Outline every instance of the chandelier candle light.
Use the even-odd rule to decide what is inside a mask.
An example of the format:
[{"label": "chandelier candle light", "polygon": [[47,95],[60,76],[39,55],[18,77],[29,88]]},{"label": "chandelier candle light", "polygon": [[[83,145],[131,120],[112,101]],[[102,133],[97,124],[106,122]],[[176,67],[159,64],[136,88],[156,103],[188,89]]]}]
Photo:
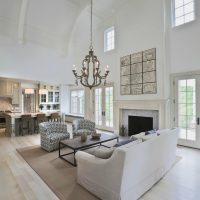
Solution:
[{"label": "chandelier candle light", "polygon": [[91,25],[90,30],[91,36],[90,41],[89,54],[85,56],[85,58],[82,62],[82,66],[81,73],[82,74],[78,75],[77,70],[75,65],[73,65],[73,70],[72,70],[76,79],[75,83],[78,85],[78,79],[80,79],[80,82],[83,86],[88,87],[91,89],[98,86],[102,83],[102,80],[104,80],[104,86],[106,83],[106,78],[109,73],[109,66],[107,65],[105,69],[105,74],[103,75],[101,75],[100,64],[99,60],[98,60],[96,55],[94,55],[93,47],[92,42],[92,0],[91,1]]}]

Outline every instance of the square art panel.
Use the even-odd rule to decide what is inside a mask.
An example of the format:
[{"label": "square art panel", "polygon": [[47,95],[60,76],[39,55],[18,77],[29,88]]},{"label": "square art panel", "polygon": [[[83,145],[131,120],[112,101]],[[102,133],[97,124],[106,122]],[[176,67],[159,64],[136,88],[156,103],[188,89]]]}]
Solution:
[{"label": "square art panel", "polygon": [[122,76],[121,79],[121,85],[130,85],[130,81],[131,83],[130,79],[130,75],[126,76]]},{"label": "square art panel", "polygon": [[152,49],[151,49],[143,51],[143,62],[151,60],[155,60],[156,58],[156,49],[154,48]]},{"label": "square art panel", "polygon": [[130,65],[130,55],[126,56],[121,57],[120,62],[120,64],[121,66]]},{"label": "square art panel", "polygon": [[142,73],[138,73],[140,74],[132,74],[131,77],[131,84],[142,84]]},{"label": "square art panel", "polygon": [[137,84],[139,85],[131,85],[131,94],[133,95],[137,95],[142,94],[142,84]]},{"label": "square art panel", "polygon": [[131,62],[132,64],[137,63],[141,63],[142,61],[142,54],[143,56],[142,52],[138,52],[140,53],[131,54]]},{"label": "square art panel", "polygon": [[147,72],[143,73],[143,83],[149,83],[156,82],[156,72],[154,71],[150,71],[152,72]]},{"label": "square art panel", "polygon": [[147,84],[143,84],[143,94],[155,94],[157,91],[156,92],[157,88],[156,83],[145,83]]},{"label": "square art panel", "polygon": [[130,95],[130,85],[128,86],[121,86],[121,94],[124,95]]},{"label": "square art panel", "polygon": [[142,73],[142,63],[135,63],[137,64],[132,64],[131,67],[131,74],[140,73]]},{"label": "square art panel", "polygon": [[121,76],[128,75],[130,75],[131,71],[130,73],[130,66],[125,66],[121,67]]}]

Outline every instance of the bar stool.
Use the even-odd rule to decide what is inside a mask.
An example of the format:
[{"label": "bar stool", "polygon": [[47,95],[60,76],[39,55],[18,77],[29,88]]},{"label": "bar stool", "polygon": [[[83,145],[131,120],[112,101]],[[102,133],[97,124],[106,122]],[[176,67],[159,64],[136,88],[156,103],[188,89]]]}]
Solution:
[{"label": "bar stool", "polygon": [[51,113],[50,117],[50,121],[53,122],[61,122],[61,118],[59,114],[60,113]]},{"label": "bar stool", "polygon": [[22,135],[25,135],[32,134],[33,131],[32,126],[32,116],[29,114],[23,114],[25,115],[21,115],[21,131]]},{"label": "bar stool", "polygon": [[48,120],[46,120],[46,115],[42,113],[38,113],[40,114],[37,114],[36,119],[36,123],[35,132],[38,133],[39,133],[39,124]]}]

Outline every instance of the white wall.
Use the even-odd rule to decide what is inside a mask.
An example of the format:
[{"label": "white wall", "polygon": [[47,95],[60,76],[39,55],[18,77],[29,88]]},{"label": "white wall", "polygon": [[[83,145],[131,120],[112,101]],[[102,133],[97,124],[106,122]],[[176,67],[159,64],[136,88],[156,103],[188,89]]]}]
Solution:
[{"label": "white wall", "polygon": [[[110,73],[108,79],[108,81],[115,83],[115,100],[128,100],[151,99],[164,99],[166,95],[165,94],[165,84],[163,80],[166,75],[164,59],[164,42],[165,42],[163,5],[163,1],[157,0],[148,1],[144,0],[139,0],[135,1],[130,1],[122,6],[113,17],[101,23],[99,27],[94,30],[94,47],[95,53],[98,57],[100,61],[101,65],[103,69],[107,64],[110,65]],[[120,57],[134,53],[144,50],[156,47],[157,53],[157,67],[158,93],[154,95],[141,95],[133,96],[135,95],[124,96],[120,95]],[[74,52],[76,55],[76,62],[81,64],[81,62],[85,55],[88,51],[89,46],[88,37],[85,33],[87,33],[87,29],[85,28],[85,24],[90,22],[85,18],[81,18],[79,21],[79,26],[77,26],[73,40]],[[105,29],[114,25],[116,29],[116,49],[110,52],[104,53],[103,42],[103,33]]]},{"label": "white wall", "polygon": [[61,102],[60,101],[61,108],[60,106],[61,113],[63,113],[68,114],[70,111],[70,87],[65,85],[61,85],[61,91],[60,89],[61,93],[60,96],[61,100],[60,98]]},{"label": "white wall", "polygon": [[[200,0],[195,0],[196,6],[196,20],[187,24],[182,25],[174,28],[169,27],[169,36],[170,50],[169,48],[170,56],[170,69],[171,73],[176,73],[200,70],[200,61],[199,57],[200,47]],[[168,3],[168,11],[170,7]]]},{"label": "white wall", "polygon": [[74,80],[72,76],[72,71],[71,73],[73,61],[72,63],[73,59],[68,57],[63,56],[61,52],[57,51],[54,49],[46,48],[41,46],[28,43],[21,45],[17,43],[17,41],[7,37],[0,36],[0,76],[4,77],[8,77],[22,79],[32,80],[36,80],[44,82],[56,83],[60,84],[61,83],[65,84],[70,83]]}]

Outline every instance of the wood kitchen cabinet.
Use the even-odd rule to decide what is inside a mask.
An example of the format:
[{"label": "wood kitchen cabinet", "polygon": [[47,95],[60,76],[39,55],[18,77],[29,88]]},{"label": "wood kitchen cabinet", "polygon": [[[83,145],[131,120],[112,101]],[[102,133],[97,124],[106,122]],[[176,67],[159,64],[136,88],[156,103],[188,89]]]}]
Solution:
[{"label": "wood kitchen cabinet", "polygon": [[13,91],[12,100],[12,104],[17,105],[21,104],[20,103],[20,83],[18,82],[13,82]]},{"label": "wood kitchen cabinet", "polygon": [[8,80],[0,80],[0,96],[7,97],[11,97],[13,93],[12,86],[12,82]]},{"label": "wood kitchen cabinet", "polygon": [[0,79],[0,97],[7,97],[12,98],[12,104],[17,105],[21,104],[20,103],[20,82],[4,79]]}]

